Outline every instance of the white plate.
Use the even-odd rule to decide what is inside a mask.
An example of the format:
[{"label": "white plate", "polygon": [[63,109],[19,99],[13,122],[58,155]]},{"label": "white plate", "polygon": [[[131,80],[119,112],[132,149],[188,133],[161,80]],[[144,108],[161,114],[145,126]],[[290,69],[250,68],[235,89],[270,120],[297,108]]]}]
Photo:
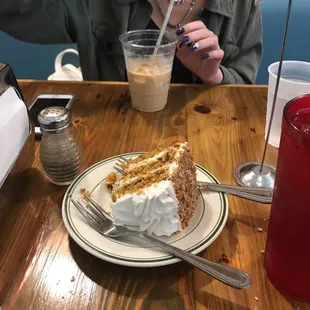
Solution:
[{"label": "white plate", "polygon": [[[138,267],[150,267],[167,265],[175,263],[180,260],[156,247],[138,239],[111,239],[105,237],[90,227],[86,221],[69,199],[70,195],[79,195],[82,188],[89,190],[96,201],[108,211],[110,203],[110,195],[104,184],[104,179],[110,172],[114,171],[113,167],[119,156],[126,158],[137,156],[142,153],[131,153],[113,157],[102,161],[89,168],[80,175],[69,187],[64,197],[62,207],[62,214],[65,225],[70,235],[78,245],[91,254],[103,260],[117,264],[122,265]],[[226,223],[228,215],[228,204],[226,196],[221,193],[202,191],[199,196],[197,208],[189,226],[183,231],[170,237],[162,237],[160,239],[177,247],[196,254],[200,252],[210,245],[219,235],[223,229]],[[198,180],[219,183],[212,174],[202,167],[197,164],[197,176]]]}]

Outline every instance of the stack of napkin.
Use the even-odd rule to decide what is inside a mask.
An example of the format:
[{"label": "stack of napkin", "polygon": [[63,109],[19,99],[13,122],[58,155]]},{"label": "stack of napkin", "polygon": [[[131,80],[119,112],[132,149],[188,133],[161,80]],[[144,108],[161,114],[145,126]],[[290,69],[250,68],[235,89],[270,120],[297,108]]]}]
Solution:
[{"label": "stack of napkin", "polygon": [[30,134],[30,124],[28,114],[28,110],[24,102],[22,101],[13,87],[9,87],[4,92],[0,92],[0,189],[6,178],[10,172],[22,149]]}]

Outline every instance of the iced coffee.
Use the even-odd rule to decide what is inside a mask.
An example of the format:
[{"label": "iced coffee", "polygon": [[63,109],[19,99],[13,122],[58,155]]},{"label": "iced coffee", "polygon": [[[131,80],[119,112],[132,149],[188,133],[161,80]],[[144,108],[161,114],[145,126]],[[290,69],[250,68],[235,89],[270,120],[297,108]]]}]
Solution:
[{"label": "iced coffee", "polygon": [[130,88],[131,98],[133,106],[139,110],[151,112],[158,111],[164,108],[167,102],[168,94],[170,85],[171,71],[171,65],[162,64],[149,58],[150,59],[142,59],[130,60],[127,65],[127,72]]},{"label": "iced coffee", "polygon": [[123,47],[126,62],[126,66],[132,104],[136,108],[141,111],[152,112],[158,111],[162,109],[166,106],[168,97],[171,76],[172,66],[176,48],[177,38],[174,34],[166,33],[160,46],[155,46],[159,35],[159,30],[139,30],[126,33],[120,37]]}]

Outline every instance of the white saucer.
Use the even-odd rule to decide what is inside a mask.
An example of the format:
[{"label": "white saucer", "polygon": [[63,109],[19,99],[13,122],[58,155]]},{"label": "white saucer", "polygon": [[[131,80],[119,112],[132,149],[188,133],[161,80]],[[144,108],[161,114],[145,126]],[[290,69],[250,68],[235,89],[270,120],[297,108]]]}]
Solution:
[{"label": "white saucer", "polygon": [[[70,195],[79,195],[81,189],[85,189],[91,192],[94,199],[108,211],[110,203],[110,195],[104,183],[104,179],[110,172],[114,171],[113,166],[119,157],[127,158],[136,156],[142,153],[130,153],[113,157],[102,161],[89,168],[80,175],[69,187],[64,197],[62,207],[62,214],[65,225],[70,235],[78,245],[91,254],[101,259],[115,264],[138,267],[150,267],[167,265],[175,263],[180,260],[156,247],[138,239],[125,239],[123,240],[106,238],[91,227],[73,205],[69,199]],[[172,244],[177,247],[196,254],[200,252],[210,245],[219,235],[223,229],[226,223],[228,215],[228,204],[226,196],[221,193],[202,191],[200,194],[196,212],[189,226],[183,231],[170,237],[162,237],[161,240]],[[215,177],[208,171],[197,164],[197,176],[198,180],[218,183]]]}]

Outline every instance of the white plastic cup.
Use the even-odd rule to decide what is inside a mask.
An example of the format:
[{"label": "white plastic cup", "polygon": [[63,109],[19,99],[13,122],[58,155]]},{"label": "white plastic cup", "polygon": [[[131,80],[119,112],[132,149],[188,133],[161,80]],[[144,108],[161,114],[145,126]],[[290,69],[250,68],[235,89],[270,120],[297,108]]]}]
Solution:
[{"label": "white plastic cup", "polygon": [[[273,121],[270,134],[269,142],[272,146],[279,147],[281,132],[283,110],[287,102],[298,96],[310,93],[310,63],[299,61],[284,61],[283,63],[281,76],[274,115]],[[265,139],[267,134],[269,124],[275,89],[278,70],[279,62],[271,64],[268,68],[269,76],[268,93],[267,112],[265,134]]]}]

